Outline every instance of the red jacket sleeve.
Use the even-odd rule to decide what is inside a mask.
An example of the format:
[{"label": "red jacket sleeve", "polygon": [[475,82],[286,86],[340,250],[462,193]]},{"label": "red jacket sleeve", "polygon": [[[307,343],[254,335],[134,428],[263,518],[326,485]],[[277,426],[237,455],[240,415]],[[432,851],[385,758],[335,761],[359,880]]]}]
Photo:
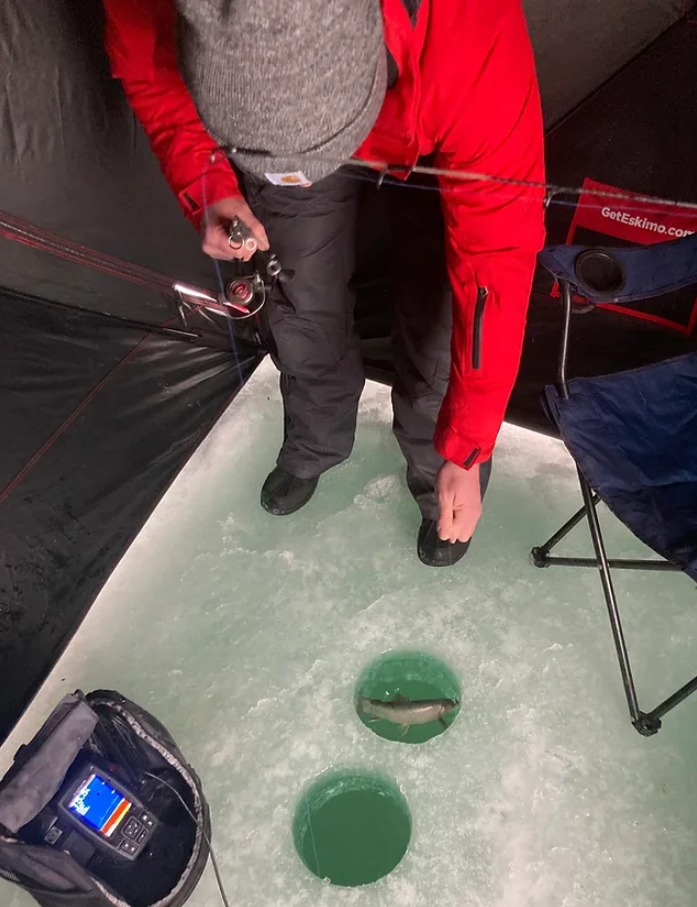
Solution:
[{"label": "red jacket sleeve", "polygon": [[175,34],[175,12],[172,0],[103,0],[106,15],[105,44],[113,77],[120,79],[127,99],[146,134],[168,183],[178,199],[186,216],[198,227],[202,208],[224,197],[241,195],[235,175],[225,156],[220,152],[216,155],[217,146],[202,124],[177,66]]},{"label": "red jacket sleeve", "polygon": [[[437,451],[448,460],[467,467],[490,458],[518,372],[536,254],[544,243],[543,190],[481,181],[460,183],[445,177],[441,182],[449,273],[454,293],[454,319],[451,374],[434,441]],[[438,167],[500,176],[516,180],[544,180],[542,115],[534,62],[520,0],[492,4],[472,4],[497,21],[491,24],[486,47],[476,53],[476,60],[461,54],[451,66],[450,84],[462,86],[448,93],[449,124],[439,140]]]}]

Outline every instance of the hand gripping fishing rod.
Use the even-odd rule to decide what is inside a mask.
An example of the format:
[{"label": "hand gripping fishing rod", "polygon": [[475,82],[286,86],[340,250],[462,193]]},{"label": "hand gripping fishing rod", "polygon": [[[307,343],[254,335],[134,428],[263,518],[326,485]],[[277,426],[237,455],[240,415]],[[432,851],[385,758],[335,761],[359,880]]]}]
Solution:
[{"label": "hand gripping fishing rod", "polygon": [[[25,220],[0,210],[0,236],[58,257],[169,295],[173,298],[184,327],[183,331],[163,325],[157,326],[128,319],[129,323],[151,330],[193,338],[199,338],[201,333],[190,330],[187,321],[187,313],[208,312],[225,316],[234,320],[245,320],[258,314],[265,303],[269,291],[276,281],[292,280],[293,271],[284,271],[274,254],[257,251],[255,242],[251,273],[242,273],[250,268],[239,261],[234,264],[238,273],[225,283],[223,290],[217,293],[206,288],[177,281],[166,275],[95,250],[45,230]],[[247,231],[246,224],[232,222],[230,229],[233,239],[231,248],[239,231]]]}]

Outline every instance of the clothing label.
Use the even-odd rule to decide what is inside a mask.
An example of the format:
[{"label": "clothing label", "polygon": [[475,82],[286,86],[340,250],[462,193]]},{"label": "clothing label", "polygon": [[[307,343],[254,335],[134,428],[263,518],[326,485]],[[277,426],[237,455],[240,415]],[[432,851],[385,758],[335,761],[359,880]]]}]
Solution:
[{"label": "clothing label", "polygon": [[270,183],[280,186],[298,186],[306,188],[313,185],[301,171],[295,171],[284,173],[266,173],[265,176]]}]

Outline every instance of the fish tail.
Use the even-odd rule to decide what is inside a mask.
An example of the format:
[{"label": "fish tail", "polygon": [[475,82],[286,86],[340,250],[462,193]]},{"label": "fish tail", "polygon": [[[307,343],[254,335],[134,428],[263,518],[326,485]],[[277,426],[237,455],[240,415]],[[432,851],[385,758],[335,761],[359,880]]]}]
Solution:
[{"label": "fish tail", "polygon": [[358,713],[364,713],[366,710],[366,705],[368,701],[367,698],[360,694],[356,699],[356,709]]}]

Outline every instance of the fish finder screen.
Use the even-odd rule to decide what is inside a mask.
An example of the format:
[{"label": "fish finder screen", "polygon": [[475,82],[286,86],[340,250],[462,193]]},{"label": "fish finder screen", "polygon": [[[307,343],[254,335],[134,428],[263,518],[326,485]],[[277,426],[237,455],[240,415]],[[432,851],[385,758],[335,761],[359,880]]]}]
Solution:
[{"label": "fish finder screen", "polygon": [[106,837],[111,836],[131,808],[132,803],[126,799],[116,790],[96,773],[92,773],[87,780],[82,783],[67,805],[68,810],[97,831]]}]

